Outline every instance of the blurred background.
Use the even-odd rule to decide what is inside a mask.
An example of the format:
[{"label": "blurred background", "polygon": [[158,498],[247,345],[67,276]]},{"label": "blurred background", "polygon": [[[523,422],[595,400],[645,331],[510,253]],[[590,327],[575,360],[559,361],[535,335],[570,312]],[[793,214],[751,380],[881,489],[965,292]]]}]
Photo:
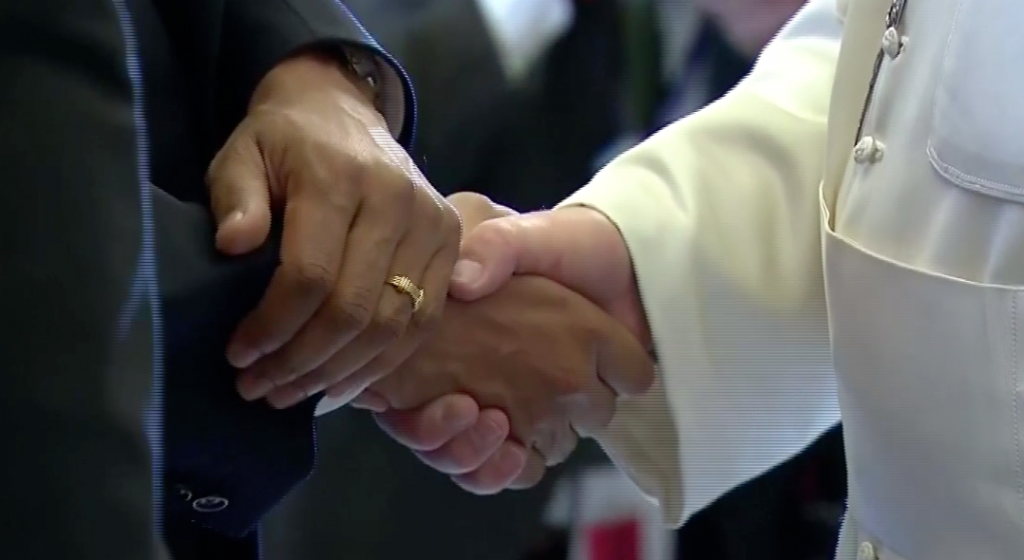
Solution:
[{"label": "blurred background", "polygon": [[[402,62],[417,86],[420,123],[417,160],[440,191],[475,190],[522,212],[551,206],[584,184],[608,160],[666,124],[696,110],[724,94],[747,73],[763,46],[800,7],[804,0],[349,0],[345,2],[378,40]],[[583,444],[571,460],[535,489],[489,497],[470,496],[380,434],[370,415],[345,408],[319,420],[320,457],[315,475],[275,511],[265,530],[266,560],[691,560],[831,560],[846,493],[841,429],[837,426],[800,455],[727,494],[673,533],[660,528],[659,517],[593,444]]]}]

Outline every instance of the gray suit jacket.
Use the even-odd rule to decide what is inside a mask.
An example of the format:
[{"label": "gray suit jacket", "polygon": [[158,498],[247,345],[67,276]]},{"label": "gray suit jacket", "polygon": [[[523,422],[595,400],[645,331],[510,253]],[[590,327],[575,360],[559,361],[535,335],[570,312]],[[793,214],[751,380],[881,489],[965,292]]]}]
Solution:
[{"label": "gray suit jacket", "polygon": [[258,299],[277,260],[272,245],[250,258],[226,260],[215,252],[203,174],[213,154],[245,114],[251,92],[264,74],[285,56],[310,45],[339,52],[345,45],[373,48],[371,40],[335,0],[38,0],[0,3],[0,205],[6,212],[0,226],[0,319],[5,327],[0,342],[4,388],[0,395],[0,436],[7,452],[0,464],[0,488],[13,514],[0,530],[1,557],[145,560],[160,553],[155,537],[160,523],[172,553],[187,560],[256,558],[258,540],[253,528],[267,510],[312,469],[314,436],[312,404],[282,413],[241,401],[231,386],[234,375],[222,352],[233,326]]}]

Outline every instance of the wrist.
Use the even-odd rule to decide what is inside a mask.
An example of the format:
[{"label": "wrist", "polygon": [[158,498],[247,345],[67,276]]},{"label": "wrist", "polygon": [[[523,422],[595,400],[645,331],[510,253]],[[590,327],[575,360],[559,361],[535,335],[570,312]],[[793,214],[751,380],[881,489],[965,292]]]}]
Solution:
[{"label": "wrist", "polygon": [[348,108],[357,110],[359,114],[378,120],[382,118],[376,107],[376,83],[370,78],[362,74],[349,59],[341,60],[331,53],[309,50],[295,55],[279,63],[259,82],[250,99],[249,112],[261,107],[283,103],[308,94],[328,92],[338,96]]},{"label": "wrist", "polygon": [[[572,224],[579,250],[574,252],[576,257],[567,253],[563,266],[588,270],[587,275],[598,283],[588,293],[601,295],[595,302],[629,329],[647,350],[653,351],[653,340],[643,304],[629,248],[621,231],[612,219],[598,208],[582,204],[570,204],[558,207],[553,211],[567,224]],[[575,263],[575,258],[579,258],[583,262]]]},{"label": "wrist", "polygon": [[469,231],[486,221],[517,214],[515,211],[494,202],[483,194],[467,191],[461,191],[449,195],[446,199],[458,212],[463,222],[464,231]]}]

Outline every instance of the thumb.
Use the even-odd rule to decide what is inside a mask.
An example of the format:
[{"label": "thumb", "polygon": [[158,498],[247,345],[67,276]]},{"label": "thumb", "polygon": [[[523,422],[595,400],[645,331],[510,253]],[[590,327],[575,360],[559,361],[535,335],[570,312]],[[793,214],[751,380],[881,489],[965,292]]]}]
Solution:
[{"label": "thumb", "polygon": [[509,216],[485,221],[471,229],[463,238],[459,260],[454,269],[449,291],[452,296],[463,301],[472,301],[489,295],[505,284],[516,271],[523,256],[536,252],[535,248],[531,247],[532,240],[525,235],[521,227],[522,216]]},{"label": "thumb", "polygon": [[482,223],[466,236],[450,289],[456,299],[471,301],[493,293],[515,274],[529,274],[543,276],[576,291],[600,305],[607,304],[610,295],[622,289],[624,283],[631,280],[632,271],[628,253],[617,229],[603,214],[585,207],[568,207],[496,219]]},{"label": "thumb", "polygon": [[233,136],[215,158],[208,171],[207,178],[212,211],[217,224],[216,245],[221,252],[233,256],[247,253],[261,246],[266,240],[271,227],[270,190],[267,170],[261,153],[254,138],[247,134],[237,137]]},{"label": "thumb", "polygon": [[553,210],[495,219],[484,222],[471,231],[464,239],[460,259],[456,265],[449,291],[452,297],[464,301],[472,301],[494,293],[515,274],[543,276],[581,294],[620,322],[646,347],[652,347],[650,330],[639,293],[628,248],[618,228],[602,212],[582,206],[568,206]]}]

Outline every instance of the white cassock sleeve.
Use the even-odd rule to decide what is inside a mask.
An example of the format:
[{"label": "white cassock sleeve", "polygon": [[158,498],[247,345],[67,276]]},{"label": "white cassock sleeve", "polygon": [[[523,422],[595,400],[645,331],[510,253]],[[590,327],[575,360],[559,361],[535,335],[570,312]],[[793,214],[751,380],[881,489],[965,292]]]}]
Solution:
[{"label": "white cassock sleeve", "polygon": [[611,457],[648,496],[660,503],[667,521],[677,525],[724,493],[794,455],[839,420],[822,274],[818,190],[824,167],[829,102],[842,31],[836,0],[811,0],[762,54],[752,74],[722,100],[672,125],[609,164],[590,183],[562,204],[583,204],[604,212],[619,228],[629,248],[657,350],[660,372],[655,388],[645,397],[625,400],[609,428],[597,438]]}]

